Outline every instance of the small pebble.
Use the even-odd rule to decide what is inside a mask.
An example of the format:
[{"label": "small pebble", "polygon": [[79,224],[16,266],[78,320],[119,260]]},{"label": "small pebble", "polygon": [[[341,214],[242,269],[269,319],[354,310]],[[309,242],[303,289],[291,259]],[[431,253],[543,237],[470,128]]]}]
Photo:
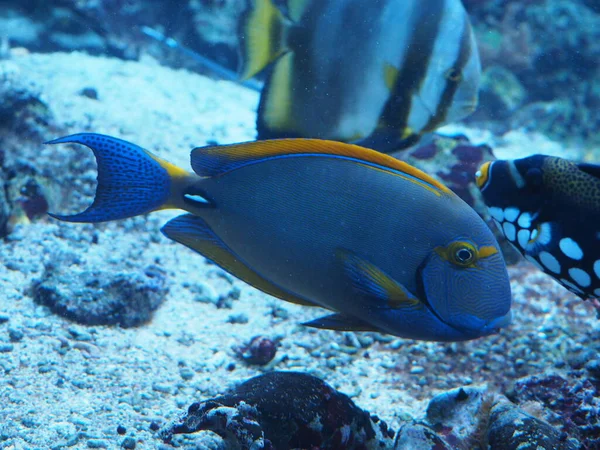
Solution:
[{"label": "small pebble", "polygon": [[420,366],[413,366],[412,368],[411,366],[410,373],[413,374],[420,374],[424,372],[425,371],[424,367]]},{"label": "small pebble", "polygon": [[167,394],[170,394],[172,390],[171,387],[171,386],[164,384],[159,384],[157,383],[152,385],[152,389],[155,391]]},{"label": "small pebble", "polygon": [[250,321],[249,320],[248,316],[244,313],[239,313],[241,314],[233,314],[228,317],[227,322],[233,324],[246,324]]},{"label": "small pebble", "polygon": [[81,95],[88,98],[96,100],[98,99],[98,94],[96,89],[91,87],[85,87],[87,88],[83,88],[80,92],[80,96]]},{"label": "small pebble", "polygon": [[126,434],[127,431],[125,427],[121,425],[120,424],[117,428],[117,432],[119,435],[123,435]]},{"label": "small pebble", "polygon": [[0,353],[5,353],[12,352],[14,348],[13,344],[0,344]]},{"label": "small pebble", "polygon": [[135,449],[136,447],[136,443],[135,439],[131,437],[128,437],[124,439],[121,444],[121,447],[125,449]]},{"label": "small pebble", "polygon": [[191,369],[187,367],[182,367],[179,372],[182,379],[187,380],[185,381],[191,380],[194,376],[194,371]]},{"label": "small pebble", "polygon": [[5,323],[9,321],[9,316],[2,314],[0,314],[0,324]]},{"label": "small pebble", "polygon": [[99,439],[89,439],[87,442],[87,447],[90,448],[108,448],[108,444],[105,440]]},{"label": "small pebble", "polygon": [[13,342],[18,342],[22,340],[24,336],[24,334],[22,330],[18,328],[9,328],[8,332],[10,341]]}]

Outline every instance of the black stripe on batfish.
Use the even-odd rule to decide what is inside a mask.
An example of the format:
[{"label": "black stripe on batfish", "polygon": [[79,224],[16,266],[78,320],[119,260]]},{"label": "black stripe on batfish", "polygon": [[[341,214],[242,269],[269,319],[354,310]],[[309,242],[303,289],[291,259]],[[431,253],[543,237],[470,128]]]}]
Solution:
[{"label": "black stripe on batfish", "polygon": [[461,40],[458,54],[456,59],[450,70],[446,75],[446,84],[438,103],[435,113],[430,119],[423,130],[425,132],[432,131],[439,127],[446,119],[449,110],[462,79],[463,75],[463,71],[470,59],[473,49],[471,43],[471,26],[469,21],[465,20],[462,32]]},{"label": "black stripe on batfish", "polygon": [[426,76],[442,21],[443,17],[444,6],[447,0],[428,0],[427,7],[417,8],[417,16],[414,21],[414,32],[408,44],[408,51],[404,56],[404,60],[393,90],[384,108],[381,120],[384,126],[396,129],[403,133],[407,127],[408,120],[411,109],[411,96],[418,91]]}]

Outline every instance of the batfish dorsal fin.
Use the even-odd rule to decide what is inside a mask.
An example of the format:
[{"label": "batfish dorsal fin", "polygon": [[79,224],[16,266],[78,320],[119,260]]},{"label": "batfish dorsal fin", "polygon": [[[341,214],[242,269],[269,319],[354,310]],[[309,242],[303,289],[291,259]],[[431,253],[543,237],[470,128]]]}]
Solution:
[{"label": "batfish dorsal fin", "polygon": [[256,163],[269,159],[296,156],[323,156],[347,159],[399,175],[428,189],[441,196],[441,192],[452,195],[452,191],[441,183],[420,170],[408,164],[390,156],[360,146],[333,141],[314,139],[279,139],[275,140],[257,141],[238,144],[197,148],[192,151],[191,158],[191,164],[193,169],[198,175],[207,177],[220,175],[247,165]]},{"label": "batfish dorsal fin", "polygon": [[170,220],[161,230],[165,236],[194,250],[246,283],[272,296],[289,302],[307,306],[318,306],[306,300],[299,298],[270,282],[245,264],[212,230],[200,217],[189,214],[185,214]]}]

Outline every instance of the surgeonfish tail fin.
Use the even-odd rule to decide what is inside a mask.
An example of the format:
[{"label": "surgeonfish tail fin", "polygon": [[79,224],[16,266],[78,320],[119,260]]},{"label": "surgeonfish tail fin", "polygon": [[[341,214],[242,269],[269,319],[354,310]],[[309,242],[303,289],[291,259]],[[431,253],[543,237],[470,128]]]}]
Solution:
[{"label": "surgeonfish tail fin", "polygon": [[246,80],[254,76],[287,51],[286,40],[287,28],[286,19],[279,9],[275,6],[272,0],[253,0],[240,20],[240,44],[241,58],[240,76],[242,80]]},{"label": "surgeonfish tail fin", "polygon": [[69,222],[102,222],[127,218],[170,207],[181,207],[174,194],[178,192],[177,186],[183,186],[189,177],[189,173],[172,164],[153,155],[139,146],[113,137],[92,133],[81,133],[59,138],[46,143],[51,144],[75,143],[84,145],[92,150],[96,159],[98,170],[96,193],[92,205],[79,214],[71,215],[48,214],[52,217]]}]

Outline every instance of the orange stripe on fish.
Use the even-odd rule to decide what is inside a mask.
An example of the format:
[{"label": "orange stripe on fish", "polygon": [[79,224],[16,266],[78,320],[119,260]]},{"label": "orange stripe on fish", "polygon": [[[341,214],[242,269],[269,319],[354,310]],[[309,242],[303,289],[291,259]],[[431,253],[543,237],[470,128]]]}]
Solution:
[{"label": "orange stripe on fish", "polygon": [[333,141],[313,139],[278,139],[220,146],[203,147],[194,149],[191,156],[193,170],[200,176],[216,176],[246,165],[270,158],[298,155],[317,155],[343,157],[352,159],[359,163],[376,165],[377,169],[403,173],[415,180],[419,184],[423,183],[445,194],[453,195],[452,191],[441,183],[420,170],[404,162],[385,154],[359,146]]}]

